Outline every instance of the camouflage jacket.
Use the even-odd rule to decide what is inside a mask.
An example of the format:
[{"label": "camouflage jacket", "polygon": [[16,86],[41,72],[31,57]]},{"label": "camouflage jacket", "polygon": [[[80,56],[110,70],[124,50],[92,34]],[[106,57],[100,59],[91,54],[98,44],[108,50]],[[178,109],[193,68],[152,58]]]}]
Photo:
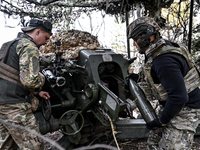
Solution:
[{"label": "camouflage jacket", "polygon": [[19,57],[19,61],[20,79],[21,83],[27,88],[38,88],[43,86],[44,82],[44,78],[38,75],[39,71],[39,51],[37,47],[32,38],[25,34],[21,33],[19,33],[18,36],[18,38],[20,38],[16,47],[16,53],[17,53]]},{"label": "camouflage jacket", "polygon": [[31,37],[23,33],[19,33],[17,38],[16,38],[14,43],[9,47],[9,51],[5,60],[4,63],[13,68],[19,71],[19,74],[20,80],[23,86],[21,86],[1,78],[0,79],[0,104],[6,104],[17,103],[26,102],[25,98],[31,89],[42,87],[44,83],[44,78],[40,76],[39,75],[39,53],[38,49],[36,45]]},{"label": "camouflage jacket", "polygon": [[144,82],[140,82],[138,83],[141,88],[142,88],[146,95],[148,100],[154,100],[156,99],[162,101],[166,101],[167,97],[167,93],[161,83],[159,84],[155,84],[151,75],[151,69],[153,61],[155,58],[162,54],[169,53],[176,53],[182,55],[186,60],[190,68],[190,70],[186,75],[184,78],[184,80],[187,92],[189,93],[195,89],[200,86],[200,81],[199,74],[196,68],[188,51],[184,46],[173,43],[174,47],[167,45],[163,39],[160,39],[156,44],[151,46],[146,52],[146,56],[149,58],[142,69],[142,77]]}]

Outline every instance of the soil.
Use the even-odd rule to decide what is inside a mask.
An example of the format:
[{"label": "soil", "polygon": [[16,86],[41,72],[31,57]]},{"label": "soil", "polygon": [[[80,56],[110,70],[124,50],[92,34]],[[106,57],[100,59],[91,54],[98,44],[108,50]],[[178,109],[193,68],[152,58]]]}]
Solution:
[{"label": "soil", "polygon": [[[147,141],[146,143],[147,139],[148,138],[143,138],[139,139],[134,139],[121,142],[118,143],[121,150],[146,150],[147,148],[146,149]],[[63,134],[57,131],[55,132],[46,134],[45,137],[47,137],[53,140],[54,141],[55,141],[59,140],[62,136]],[[193,146],[191,150],[200,150],[200,136],[195,136]],[[46,142],[45,143],[45,147],[48,149],[50,149],[52,145]]]},{"label": "soil", "polygon": [[[147,146],[147,138],[144,138],[140,139],[135,139],[128,141],[124,143],[120,143],[120,146],[121,150],[145,150],[147,149],[146,144]],[[200,150],[200,137],[196,137],[195,136],[193,145],[192,150]]]}]

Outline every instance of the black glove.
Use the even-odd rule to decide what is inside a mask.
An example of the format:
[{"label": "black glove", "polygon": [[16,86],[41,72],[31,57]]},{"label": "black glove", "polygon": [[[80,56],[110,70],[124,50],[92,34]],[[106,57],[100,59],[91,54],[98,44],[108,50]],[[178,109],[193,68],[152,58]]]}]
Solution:
[{"label": "black glove", "polygon": [[160,120],[159,119],[159,118],[155,119],[153,121],[146,123],[146,127],[150,130],[154,130],[161,127],[166,126],[166,124],[162,124]]}]

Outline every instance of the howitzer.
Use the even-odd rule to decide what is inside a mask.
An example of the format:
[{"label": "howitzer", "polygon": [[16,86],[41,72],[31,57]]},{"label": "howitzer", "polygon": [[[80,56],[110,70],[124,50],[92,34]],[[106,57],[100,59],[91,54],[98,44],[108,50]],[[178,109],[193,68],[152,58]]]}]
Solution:
[{"label": "howitzer", "polygon": [[[79,51],[79,56],[75,59],[71,59],[67,62],[61,59],[61,53],[57,53],[48,67],[47,63],[40,68],[43,68],[43,73],[46,79],[45,85],[43,86],[43,90],[49,92],[51,97],[49,100],[40,99],[40,106],[35,113],[40,130],[43,135],[49,132],[60,130],[64,135],[59,142],[64,147],[67,149],[95,143],[111,142],[113,138],[112,134],[113,129],[118,133],[115,137],[119,140],[126,139],[143,138],[148,136],[149,132],[145,125],[145,121],[150,121],[157,117],[150,103],[146,99],[145,95],[134,80],[135,79],[127,78],[128,74],[127,70],[131,62],[123,57],[122,55],[114,53],[111,49],[90,50],[84,49]],[[144,119],[137,119],[133,117],[133,110],[138,108],[143,118]],[[62,84],[57,84],[51,81],[58,77],[62,78]],[[112,123],[114,125],[114,129],[110,128]]]}]

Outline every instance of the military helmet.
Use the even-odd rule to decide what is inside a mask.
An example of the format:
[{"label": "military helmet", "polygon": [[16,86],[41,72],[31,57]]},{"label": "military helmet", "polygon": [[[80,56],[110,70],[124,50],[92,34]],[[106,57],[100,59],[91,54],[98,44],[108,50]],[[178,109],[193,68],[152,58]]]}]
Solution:
[{"label": "military helmet", "polygon": [[36,29],[40,29],[50,34],[51,36],[52,34],[52,26],[51,22],[50,22],[47,20],[36,19],[32,19],[28,22],[29,23],[25,25],[27,26],[20,29],[24,32],[26,32]]},{"label": "military helmet", "polygon": [[141,33],[149,30],[151,33],[153,28],[154,32],[156,32],[160,30],[160,28],[158,24],[157,24],[153,18],[148,17],[144,16],[145,17],[141,17],[133,21],[127,28],[127,37],[130,38],[134,38],[136,37]]},{"label": "military helmet", "polygon": [[[142,17],[133,21],[127,28],[127,35],[128,39],[131,38],[136,42],[140,49],[139,48],[139,53],[144,54],[145,51],[151,43],[153,43],[156,39],[160,37],[160,33],[159,32],[160,28],[156,22],[155,22],[153,18],[147,17]],[[153,36],[151,35],[155,35],[155,40],[151,41],[150,36]]]}]

